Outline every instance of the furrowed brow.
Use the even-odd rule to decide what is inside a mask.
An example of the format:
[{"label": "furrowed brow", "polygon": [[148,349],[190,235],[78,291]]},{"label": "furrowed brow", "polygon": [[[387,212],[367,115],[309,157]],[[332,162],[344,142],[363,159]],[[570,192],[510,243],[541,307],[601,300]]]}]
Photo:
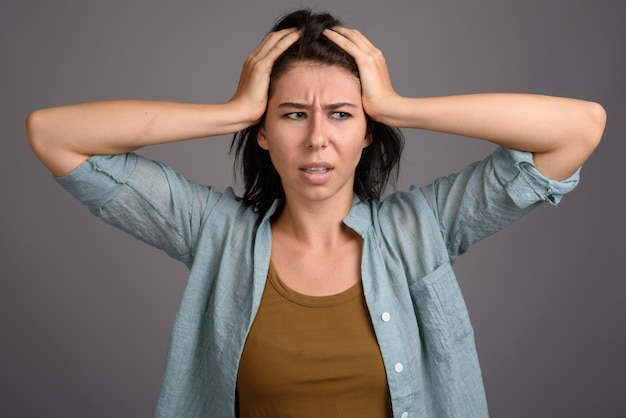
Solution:
[{"label": "furrowed brow", "polygon": [[357,106],[351,103],[347,102],[340,102],[338,103],[330,104],[325,107],[330,110],[334,110],[347,107],[352,108],[357,108]]},{"label": "furrowed brow", "polygon": [[[308,109],[309,105],[301,103],[291,102],[283,102],[276,107],[280,108],[303,109]],[[338,102],[340,103],[335,103],[324,106],[328,109],[333,110],[348,107],[353,108],[357,108],[357,105],[347,102]]]},{"label": "furrowed brow", "polygon": [[282,108],[299,109],[305,109],[309,107],[305,104],[292,102],[282,102],[284,103],[280,103],[277,107],[280,109]]}]

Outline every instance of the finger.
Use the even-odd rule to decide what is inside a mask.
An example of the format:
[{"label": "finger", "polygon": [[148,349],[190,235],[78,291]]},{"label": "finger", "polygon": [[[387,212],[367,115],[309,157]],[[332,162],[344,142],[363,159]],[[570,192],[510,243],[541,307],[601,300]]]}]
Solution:
[{"label": "finger", "polygon": [[289,28],[289,32],[284,34],[279,34],[280,38],[276,41],[272,48],[268,50],[265,56],[273,61],[284,52],[298,40],[301,36],[301,31],[297,29],[293,28],[293,30]]},{"label": "finger", "polygon": [[341,47],[350,48],[350,44],[352,44],[365,53],[370,54],[378,49],[361,33],[361,32],[355,29],[350,29],[342,27],[334,27],[331,29],[327,29],[324,31],[324,35]]},{"label": "finger", "polygon": [[265,57],[271,51],[276,47],[280,50],[279,54],[283,52],[300,37],[300,31],[296,28],[289,28],[274,32],[267,35],[251,56],[261,58]]},{"label": "finger", "polygon": [[324,35],[333,42],[340,48],[353,57],[357,64],[362,78],[372,71],[382,76],[386,79],[388,76],[383,74],[387,72],[385,57],[379,49],[378,49],[358,31],[338,27],[331,30],[324,31]]},{"label": "finger", "polygon": [[253,57],[249,62],[249,69],[253,78],[260,81],[257,77],[263,77],[265,81],[269,83],[269,79],[275,63],[278,58],[295,42],[300,38],[300,32],[298,31],[288,33],[279,39],[275,37],[274,42],[268,43],[257,56]]},{"label": "finger", "polygon": [[339,27],[336,27],[331,30],[325,30],[324,34],[330,40],[347,53],[353,57],[357,65],[363,87],[363,95],[370,97],[376,96],[393,91],[385,59],[381,51],[372,44],[366,37],[356,30]]},{"label": "finger", "polygon": [[244,72],[249,73],[261,74],[269,76],[273,67],[275,60],[294,43],[300,38],[301,34],[299,30],[292,28],[270,33],[262,42],[254,52],[248,56],[244,64]]}]

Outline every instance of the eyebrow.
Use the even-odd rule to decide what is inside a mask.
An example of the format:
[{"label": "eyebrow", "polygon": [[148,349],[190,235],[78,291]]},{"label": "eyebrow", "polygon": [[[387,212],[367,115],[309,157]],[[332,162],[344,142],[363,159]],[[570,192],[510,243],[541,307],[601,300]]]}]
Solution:
[{"label": "eyebrow", "polygon": [[[301,103],[291,102],[283,102],[276,107],[280,109],[283,108],[302,109],[306,109],[310,107],[309,105]],[[333,110],[345,107],[356,108],[358,107],[356,105],[348,102],[341,102],[337,103],[334,103],[324,106],[327,109]]]}]

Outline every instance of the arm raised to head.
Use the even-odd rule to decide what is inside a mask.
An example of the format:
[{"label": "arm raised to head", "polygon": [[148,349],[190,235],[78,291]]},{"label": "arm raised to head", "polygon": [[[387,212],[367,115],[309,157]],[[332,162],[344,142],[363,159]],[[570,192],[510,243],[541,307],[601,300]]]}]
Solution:
[{"label": "arm raised to head", "polygon": [[158,101],[132,100],[92,102],[37,110],[29,114],[26,121],[27,134],[32,149],[45,166],[56,176],[67,174],[93,154],[117,154],[129,152],[144,146],[233,133],[241,130],[260,120],[266,108],[270,73],[274,60],[301,36],[296,29],[286,29],[269,34],[252,54],[245,61],[236,93],[228,102],[221,104],[198,104]]},{"label": "arm raised to head", "polygon": [[402,97],[394,91],[383,55],[370,41],[357,30],[338,27],[325,31],[325,35],[354,58],[359,69],[362,86],[363,104],[365,110],[373,119],[392,126],[430,130],[485,140],[505,147],[531,152],[538,170],[554,180],[562,180],[569,177],[588,159],[599,143],[606,123],[606,114],[602,106],[596,103],[582,100],[541,95],[497,93],[420,98]]}]

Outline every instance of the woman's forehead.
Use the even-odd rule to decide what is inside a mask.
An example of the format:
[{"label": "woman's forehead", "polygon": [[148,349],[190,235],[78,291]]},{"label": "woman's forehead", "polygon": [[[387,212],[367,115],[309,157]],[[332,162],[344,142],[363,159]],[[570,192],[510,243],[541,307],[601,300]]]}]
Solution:
[{"label": "woman's forehead", "polygon": [[338,65],[332,65],[309,62],[301,62],[293,65],[274,81],[272,88],[272,96],[287,97],[305,97],[321,95],[330,97],[337,96],[351,96],[360,98],[361,92],[361,88],[359,79],[346,69]]}]

